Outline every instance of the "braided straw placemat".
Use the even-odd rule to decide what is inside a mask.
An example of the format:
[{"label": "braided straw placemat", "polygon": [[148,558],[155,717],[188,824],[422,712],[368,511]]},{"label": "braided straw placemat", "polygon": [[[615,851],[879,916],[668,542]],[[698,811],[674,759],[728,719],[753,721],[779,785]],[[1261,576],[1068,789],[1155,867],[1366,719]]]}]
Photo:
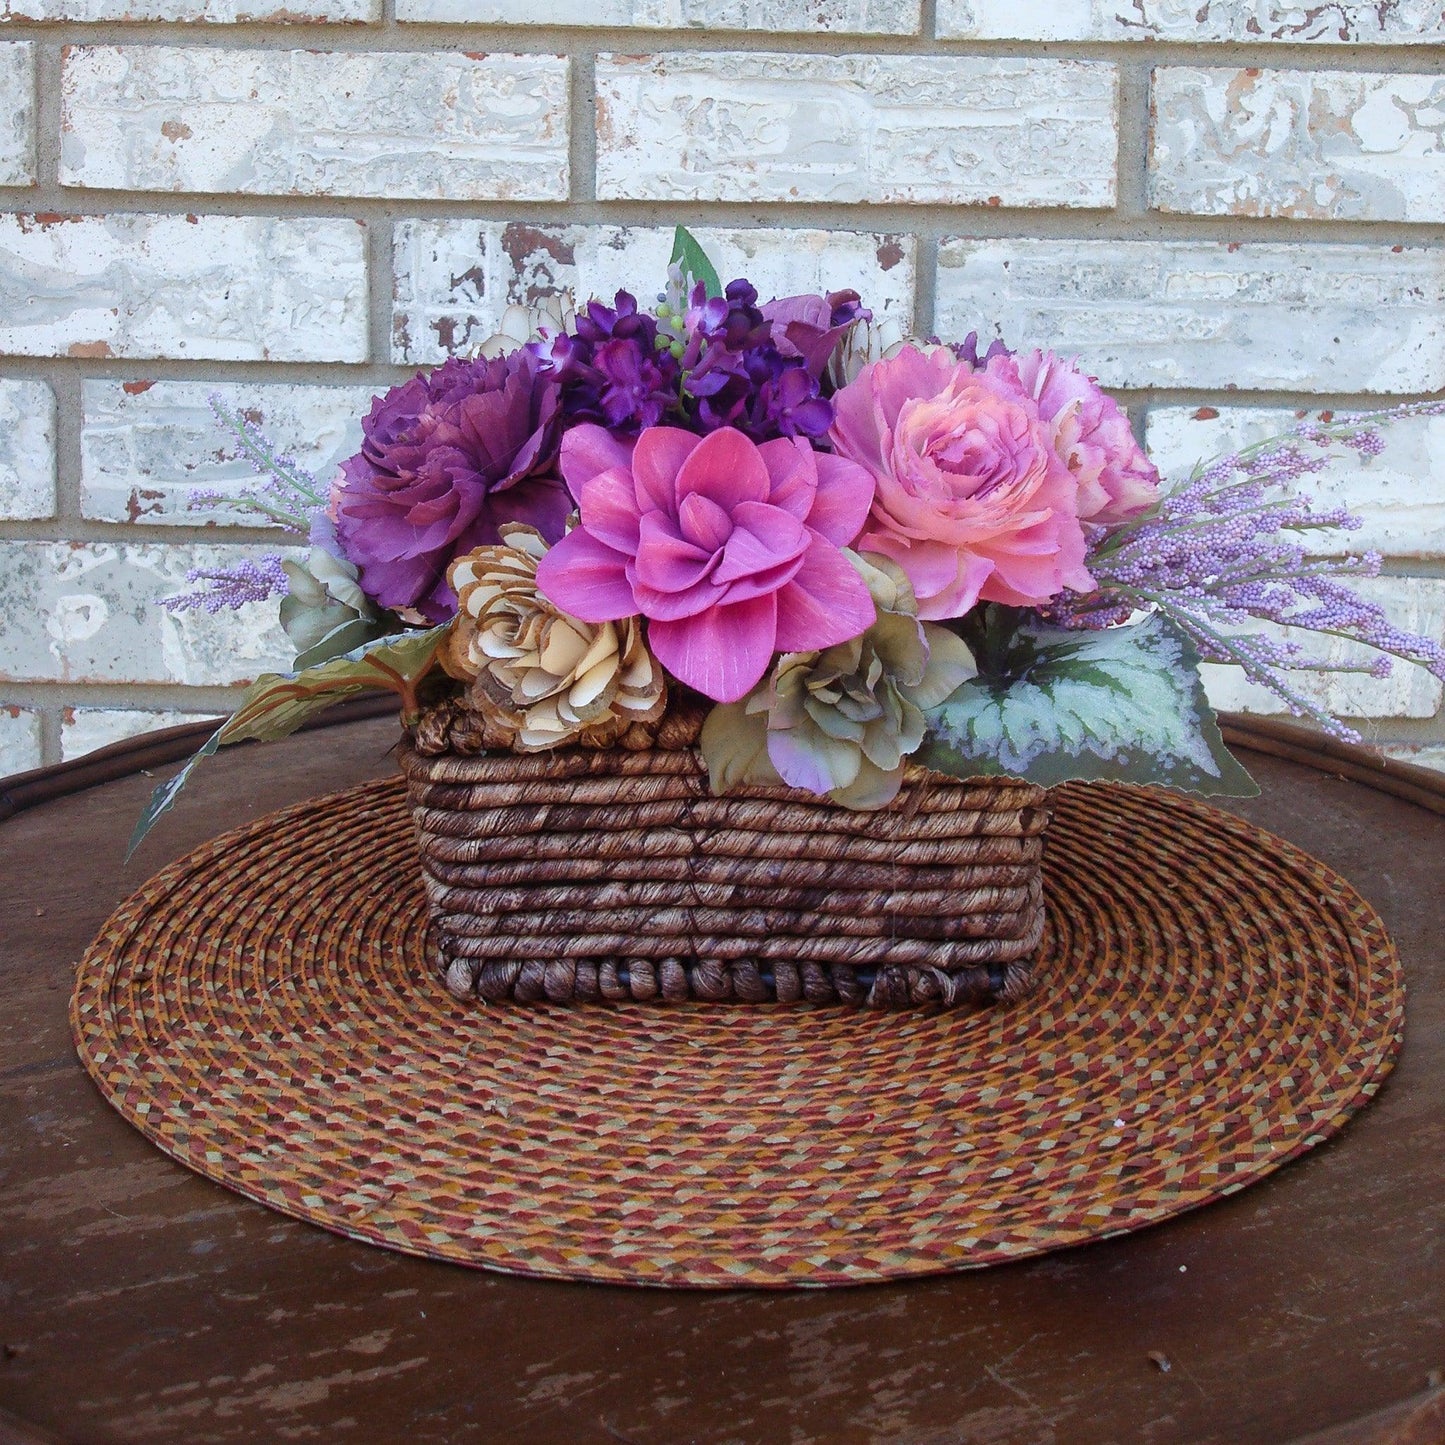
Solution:
[{"label": "braided straw placemat", "polygon": [[426,971],[424,900],[400,784],[382,783],[311,801],[220,838],[167,867],[113,915],[80,966],[71,1014],[79,1055],[110,1103],[168,1154],[200,1173],[288,1215],[405,1252],[532,1275],[662,1285],[769,1287],[850,1283],[968,1268],[1130,1231],[1242,1188],[1329,1136],[1376,1091],[1400,1044],[1404,995],[1398,961],[1377,915],[1339,877],[1288,844],[1194,801],[1154,790],[1095,785],[1060,788],[1045,861],[1049,914],[1034,994],[1006,1009],[898,1014],[767,1006],[480,1007],[453,1001]]}]

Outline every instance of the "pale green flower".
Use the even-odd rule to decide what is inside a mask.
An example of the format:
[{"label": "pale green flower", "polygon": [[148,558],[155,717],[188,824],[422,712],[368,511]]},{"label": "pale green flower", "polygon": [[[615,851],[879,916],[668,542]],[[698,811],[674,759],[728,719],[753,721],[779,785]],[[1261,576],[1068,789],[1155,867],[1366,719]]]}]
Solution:
[{"label": "pale green flower", "polygon": [[868,585],[878,611],[877,621],[860,637],[821,651],[782,654],[769,677],[741,701],[712,709],[700,738],[714,793],[743,785],[787,785],[828,796],[835,802],[855,809],[877,809],[892,801],[901,786],[907,756],[920,748],[925,732],[924,710],[938,705],[978,671],[966,643],[947,629],[917,620],[917,604],[906,575],[889,558],[848,554]]}]

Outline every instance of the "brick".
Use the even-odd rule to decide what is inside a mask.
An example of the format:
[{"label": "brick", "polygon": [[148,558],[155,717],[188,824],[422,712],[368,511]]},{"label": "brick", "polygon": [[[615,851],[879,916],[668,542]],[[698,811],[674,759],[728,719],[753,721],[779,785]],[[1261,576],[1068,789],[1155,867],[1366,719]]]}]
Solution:
[{"label": "brick", "polygon": [[42,764],[41,720],[38,714],[15,705],[0,704],[0,778],[37,768]]},{"label": "brick", "polygon": [[1445,772],[1445,743],[1426,743],[1424,744],[1392,744],[1381,747],[1380,751],[1387,757],[1405,763],[1438,771]]},{"label": "brick", "polygon": [[323,496],[339,464],[360,447],[360,422],[378,388],[303,385],[89,380],[84,385],[84,419],[81,438],[81,510],[85,518],[122,523],[198,525],[266,525],[255,511],[208,502],[198,511],[188,505],[198,489],[232,496],[259,480],[231,432],[218,423],[207,401],[215,395],[228,410],[244,415],[274,447],[313,475]]},{"label": "brick", "polygon": [[201,686],[227,685],[254,679],[260,672],[287,668],[295,655],[280,628],[275,601],[212,614],[201,610],[171,614],[159,605],[160,599],[189,589],[185,576],[188,567],[221,567],[258,552],[234,546],[0,541],[0,680],[83,683],[168,683]]},{"label": "brick", "polygon": [[67,706],[62,710],[60,738],[61,760],[68,761],[112,744],[159,730],[214,717],[213,713],[170,710],[114,709],[83,706]]},{"label": "brick", "polygon": [[1151,106],[1150,203],[1156,210],[1206,215],[1282,216],[1295,218],[1411,222],[1445,221],[1445,77],[1431,75],[1169,67],[1155,71]]},{"label": "brick", "polygon": [[433,53],[330,53],[136,45],[120,47],[75,47],[67,55],[63,85],[61,184],[105,189],[475,200],[564,200],[568,193],[568,61],[562,57]]},{"label": "brick", "polygon": [[1445,386],[1445,251],[1375,244],[1097,240],[955,240],[940,245],[935,326],[944,337],[958,338],[976,327],[1018,346],[1041,345],[1075,356],[1107,386],[1245,388],[1312,391],[1429,392]]},{"label": "brick", "polygon": [[[392,357],[399,364],[431,364],[453,354],[469,354],[496,330],[503,310],[510,304],[529,303],[546,293],[566,288],[581,300],[597,294],[608,299],[621,287],[645,300],[661,289],[672,245],[671,227],[540,226],[447,219],[399,222],[395,234],[395,298]],[[879,315],[896,315],[911,323],[916,275],[916,251],[912,238],[880,233],[697,227],[694,233],[727,279],[746,273],[764,297],[853,287]]]},{"label": "brick", "polygon": [[920,30],[920,0],[596,0],[584,8],[574,0],[397,0],[396,15],[401,22],[574,26],[675,30],[698,29],[786,33],[915,35]]},{"label": "brick", "polygon": [[937,34],[942,38],[1062,41],[1170,40],[1184,42],[1318,42],[1328,44],[1381,44],[1438,43],[1445,38],[1445,8],[1436,0],[1393,0],[1389,3],[1302,3],[1286,0],[1056,0],[1030,4],[1012,0],[938,0]]},{"label": "brick", "polygon": [[[1395,659],[1390,677],[1379,679],[1363,674],[1293,672],[1288,678],[1302,694],[1340,718],[1428,718],[1440,711],[1443,684],[1421,667]],[[1385,607],[1396,626],[1445,643],[1445,581],[1435,579],[1384,577],[1359,580],[1353,584],[1362,596]],[[1272,714],[1287,713],[1287,707],[1266,690],[1245,681],[1238,667],[1207,664],[1202,670],[1211,704],[1217,709]],[[1380,655],[1357,644],[1295,629],[1263,629],[1273,636],[1299,642],[1312,656],[1322,656],[1334,662],[1369,662]]]},{"label": "brick", "polygon": [[311,218],[203,217],[112,214],[104,217],[0,215],[0,353],[19,355],[299,361],[362,361],[368,356],[365,238],[362,222]]},{"label": "brick", "polygon": [[1108,207],[1115,203],[1117,68],[1105,62],[925,56],[831,56],[748,53],[677,53],[652,56],[600,56],[597,65],[597,194],[604,199],[953,204]]},{"label": "brick", "polygon": [[53,517],[56,511],[55,406],[50,386],[40,381],[0,380],[0,520],[29,520]]},{"label": "brick", "polygon": [[245,0],[0,0],[0,20],[63,22],[107,22],[312,23],[319,22],[350,23],[379,21],[383,18],[382,0],[256,0],[254,4]]},{"label": "brick", "polygon": [[[1346,507],[1361,517],[1364,526],[1358,531],[1329,535],[1330,550],[1377,551],[1389,557],[1434,559],[1445,558],[1445,417],[1414,417],[1395,420],[1380,428],[1387,447],[1378,457],[1362,457],[1342,445],[1332,450],[1333,461],[1325,472],[1299,481],[1298,489],[1315,497],[1321,508]],[[1186,476],[1196,462],[1213,458],[1291,430],[1303,419],[1319,419],[1321,414],[1284,409],[1160,407],[1148,411],[1145,435],[1149,452],[1166,476]]]},{"label": "brick", "polygon": [[36,183],[35,123],[35,61],[33,44],[27,43],[0,43],[0,186],[28,186]]}]

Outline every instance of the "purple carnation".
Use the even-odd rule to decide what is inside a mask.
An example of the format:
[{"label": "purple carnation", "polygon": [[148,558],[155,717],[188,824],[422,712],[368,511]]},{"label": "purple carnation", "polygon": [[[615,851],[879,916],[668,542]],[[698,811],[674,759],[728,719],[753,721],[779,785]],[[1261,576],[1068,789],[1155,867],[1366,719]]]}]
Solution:
[{"label": "purple carnation", "polygon": [[548,364],[525,349],[493,360],[450,360],[429,375],[423,374],[377,398],[363,424],[363,449],[342,466],[342,481],[333,499],[337,534],[346,557],[359,568],[362,588],[385,609],[414,609],[431,622],[442,622],[454,612],[456,599],[445,578],[451,560],[475,547],[499,541],[498,524],[516,521],[533,526],[550,542],[560,538],[571,503],[554,470],[560,438],[560,387]]}]

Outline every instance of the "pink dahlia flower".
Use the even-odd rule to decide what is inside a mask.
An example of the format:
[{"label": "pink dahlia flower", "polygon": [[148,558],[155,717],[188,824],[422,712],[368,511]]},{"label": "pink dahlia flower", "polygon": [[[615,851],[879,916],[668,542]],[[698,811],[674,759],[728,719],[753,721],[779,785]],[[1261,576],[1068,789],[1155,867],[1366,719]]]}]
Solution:
[{"label": "pink dahlia flower", "polygon": [[1137,443],[1126,417],[1115,402],[1073,363],[1046,352],[1035,350],[1014,356],[1021,385],[1036,402],[1046,431],[1050,434],[1054,448],[1074,476],[1078,491],[1077,513],[1080,520],[1103,525],[1116,524],[1141,515],[1158,501],[1160,474]]},{"label": "pink dahlia flower", "polygon": [[777,439],[758,445],[730,426],[703,437],[667,426],[644,429],[632,447],[597,425],[581,425],[565,434],[561,455],[562,474],[580,507],[580,523],[538,563],[537,587],[557,606],[586,622],[603,622],[641,614],[649,619],[648,640],[657,658],[679,680],[721,703],[740,699],[763,677],[776,651],[812,651],[858,636],[874,622],[877,613],[866,584],[840,549],[858,534],[874,491],[871,476],[852,462],[816,452],[802,439]]},{"label": "pink dahlia flower", "polygon": [[835,421],[829,435],[837,455],[865,466],[877,483],[870,515],[854,546],[891,557],[906,572],[916,592],[921,619],[960,617],[981,599],[1023,606],[1043,604],[1065,588],[1092,591],[1093,582],[1084,565],[1085,541],[1076,510],[1077,488],[1010,361],[1002,357],[978,373],[942,348],[927,354],[910,345],[892,358],[872,363],[834,397]]}]

